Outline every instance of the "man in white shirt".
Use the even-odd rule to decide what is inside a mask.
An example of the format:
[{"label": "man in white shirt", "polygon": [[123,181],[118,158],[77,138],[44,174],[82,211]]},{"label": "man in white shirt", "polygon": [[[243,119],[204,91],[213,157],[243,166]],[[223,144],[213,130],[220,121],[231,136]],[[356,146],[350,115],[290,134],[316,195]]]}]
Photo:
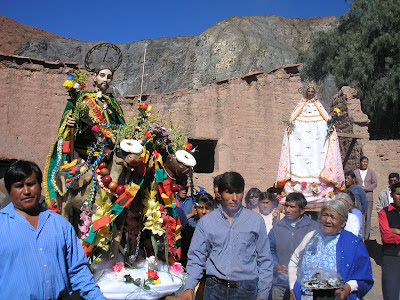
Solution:
[{"label": "man in white shirt", "polygon": [[381,192],[378,198],[378,200],[376,208],[377,212],[379,213],[380,210],[388,206],[389,206],[390,203],[393,203],[393,199],[391,195],[391,186],[398,182],[399,182],[399,173],[390,173],[389,176],[389,184],[388,188],[387,188]]}]

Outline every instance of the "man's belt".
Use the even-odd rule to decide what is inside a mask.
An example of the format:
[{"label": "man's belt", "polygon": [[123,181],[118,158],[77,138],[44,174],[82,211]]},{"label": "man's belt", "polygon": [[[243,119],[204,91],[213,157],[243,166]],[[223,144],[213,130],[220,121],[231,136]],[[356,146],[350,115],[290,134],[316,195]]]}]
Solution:
[{"label": "man's belt", "polygon": [[219,284],[223,285],[229,288],[237,288],[238,286],[238,282],[234,281],[230,281],[222,279],[219,278],[213,275],[208,275],[205,277],[210,278]]}]

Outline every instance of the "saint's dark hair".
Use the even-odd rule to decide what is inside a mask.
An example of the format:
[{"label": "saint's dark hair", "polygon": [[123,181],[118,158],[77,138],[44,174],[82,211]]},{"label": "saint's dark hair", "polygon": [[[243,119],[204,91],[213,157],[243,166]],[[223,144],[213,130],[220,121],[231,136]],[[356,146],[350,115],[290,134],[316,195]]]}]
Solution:
[{"label": "saint's dark hair", "polygon": [[218,191],[222,196],[222,193],[226,191],[229,193],[241,193],[244,191],[245,183],[244,178],[239,173],[235,172],[227,172],[223,174],[218,183]]},{"label": "saint's dark hair", "polygon": [[300,209],[304,209],[306,207],[307,203],[307,201],[303,194],[298,192],[292,192],[294,193],[290,193],[286,198],[286,202],[292,202],[290,201],[296,202]]},{"label": "saint's dark hair", "polygon": [[16,182],[22,181],[32,175],[32,173],[35,173],[37,179],[39,184],[43,183],[42,182],[42,173],[40,169],[36,163],[29,161],[20,160],[13,163],[9,168],[5,174],[4,179],[5,186],[9,194],[11,191],[11,186]]}]

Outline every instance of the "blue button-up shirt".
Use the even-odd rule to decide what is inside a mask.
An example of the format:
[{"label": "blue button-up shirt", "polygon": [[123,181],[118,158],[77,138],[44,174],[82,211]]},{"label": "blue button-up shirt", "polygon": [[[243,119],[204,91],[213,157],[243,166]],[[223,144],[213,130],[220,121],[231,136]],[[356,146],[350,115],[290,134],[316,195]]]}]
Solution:
[{"label": "blue button-up shirt", "polygon": [[241,207],[234,216],[231,224],[223,212],[221,206],[217,209],[201,218],[198,223],[192,239],[188,255],[188,262],[187,267],[188,277],[185,282],[185,289],[190,289],[194,290],[198,281],[202,278],[204,270],[206,275],[213,275],[221,279],[235,281],[259,279],[259,288],[257,298],[267,299],[272,282],[272,271],[273,267],[268,238],[264,220],[259,214],[245,208]]},{"label": "blue button-up shirt", "polygon": [[365,191],[361,187],[356,184],[354,184],[351,190],[355,197],[358,201],[360,206],[359,209],[364,214],[368,205]]},{"label": "blue button-up shirt", "polygon": [[30,224],[27,219],[15,210],[13,204],[11,203],[0,211],[0,299],[56,299],[59,295],[64,296],[72,291],[79,291],[81,296],[86,299],[105,299],[94,279],[88,267],[88,261],[73,228],[69,222],[59,215],[44,209],[40,212],[37,229]]}]

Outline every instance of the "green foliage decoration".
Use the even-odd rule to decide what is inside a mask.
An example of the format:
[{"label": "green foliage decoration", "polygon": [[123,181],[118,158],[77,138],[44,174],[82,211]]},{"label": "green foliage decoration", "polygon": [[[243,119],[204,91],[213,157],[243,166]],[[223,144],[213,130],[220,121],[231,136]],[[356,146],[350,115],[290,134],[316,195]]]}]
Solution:
[{"label": "green foliage decoration", "polygon": [[300,55],[300,60],[304,62],[302,73],[304,79],[320,82],[329,74],[334,74],[338,88],[346,85],[355,88],[361,101],[363,111],[368,115],[371,121],[369,129],[372,139],[398,139],[400,130],[400,22],[400,0],[352,0],[350,4],[349,12],[341,16],[338,21],[338,26],[328,32],[321,32],[314,41],[309,51]]}]

